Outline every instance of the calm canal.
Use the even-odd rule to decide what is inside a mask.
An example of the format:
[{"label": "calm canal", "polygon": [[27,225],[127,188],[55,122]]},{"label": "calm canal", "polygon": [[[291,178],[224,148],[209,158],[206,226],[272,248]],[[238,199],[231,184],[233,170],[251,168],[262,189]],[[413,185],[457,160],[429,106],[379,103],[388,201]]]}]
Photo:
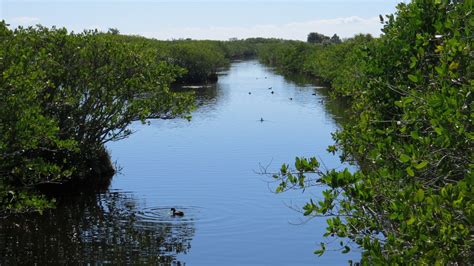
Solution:
[{"label": "calm canal", "polygon": [[[327,168],[342,168],[339,157],[326,153],[326,147],[333,144],[331,136],[342,120],[343,105],[326,97],[323,89],[302,81],[290,81],[254,60],[233,63],[227,71],[221,73],[217,84],[202,88],[186,88],[195,91],[199,105],[190,122],[183,119],[167,120],[152,120],[150,125],[133,124],[132,129],[136,132],[130,138],[107,145],[113,159],[122,170],[115,176],[107,193],[73,199],[60,205],[57,210],[21,219],[15,218],[2,221],[0,229],[0,264],[30,263],[47,264],[65,263],[118,264],[230,265],[346,265],[349,259],[356,259],[360,256],[356,253],[344,255],[339,252],[328,252],[320,258],[312,253],[319,247],[326,224],[325,219],[313,219],[306,223],[305,217],[289,207],[303,205],[308,198],[319,199],[321,188],[274,194],[270,177],[258,174],[264,166],[269,171],[277,171],[282,163],[293,163],[295,156],[318,156]],[[172,206],[185,212],[184,217],[172,217],[169,210]]]}]

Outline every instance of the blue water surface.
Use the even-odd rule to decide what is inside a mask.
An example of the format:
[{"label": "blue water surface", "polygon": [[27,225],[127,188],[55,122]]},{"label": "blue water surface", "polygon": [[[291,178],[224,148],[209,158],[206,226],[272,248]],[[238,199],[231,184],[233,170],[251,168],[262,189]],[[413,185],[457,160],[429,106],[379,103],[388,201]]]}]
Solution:
[{"label": "blue water surface", "polygon": [[[317,156],[327,168],[343,168],[338,158],[326,152],[327,146],[333,144],[331,133],[338,129],[337,115],[326,110],[331,100],[323,94],[318,86],[290,81],[254,60],[233,63],[229,69],[221,73],[217,85],[187,88],[196,91],[199,106],[192,114],[192,120],[177,119],[169,120],[151,120],[149,126],[135,123],[130,128],[136,132],[130,138],[107,145],[113,159],[121,168],[121,173],[114,177],[110,191],[132,194],[139,210],[139,219],[149,222],[151,226],[165,221],[179,229],[181,225],[186,224],[193,228],[187,239],[189,245],[183,250],[172,254],[177,262],[191,265],[345,265],[349,259],[357,259],[359,255],[355,253],[345,255],[330,251],[320,258],[312,253],[319,248],[319,242],[331,241],[322,237],[326,227],[325,219],[317,218],[309,220],[291,207],[301,208],[309,198],[318,199],[323,188],[316,187],[305,191],[295,191],[278,194],[273,193],[275,186],[269,176],[261,175],[261,171],[276,172],[282,163],[293,163],[295,156]],[[169,210],[172,206],[185,212],[182,218],[170,217]]]}]

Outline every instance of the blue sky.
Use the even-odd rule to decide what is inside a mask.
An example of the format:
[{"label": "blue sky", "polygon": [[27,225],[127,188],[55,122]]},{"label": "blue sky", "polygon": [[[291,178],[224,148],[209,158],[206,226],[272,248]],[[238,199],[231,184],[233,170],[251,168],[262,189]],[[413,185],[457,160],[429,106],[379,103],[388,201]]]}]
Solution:
[{"label": "blue sky", "polygon": [[142,35],[159,39],[174,39],[183,38],[224,40],[234,37],[240,38],[257,37],[272,37],[304,40],[309,32],[319,32],[329,35],[336,33],[342,37],[349,37],[358,33],[370,33],[377,36],[380,32],[379,14],[389,14],[394,12],[398,1],[392,0],[311,0],[278,0],[274,1],[264,0],[223,0],[219,1],[177,0],[173,1],[145,0],[138,1],[126,0],[115,1],[109,0],[85,1],[61,0],[0,0],[0,17],[13,27],[40,24],[47,26],[65,27],[76,32],[94,28],[105,31],[110,27],[118,28],[122,33]]}]

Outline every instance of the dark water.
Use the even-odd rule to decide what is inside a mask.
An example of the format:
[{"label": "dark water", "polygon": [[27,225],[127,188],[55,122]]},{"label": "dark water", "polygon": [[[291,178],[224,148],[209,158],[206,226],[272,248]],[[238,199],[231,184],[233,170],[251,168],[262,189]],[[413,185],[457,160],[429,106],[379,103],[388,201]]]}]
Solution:
[{"label": "dark water", "polygon": [[[109,192],[63,202],[56,210],[40,215],[4,220],[0,227],[0,264],[13,264],[17,262],[45,264],[85,263],[191,265],[345,265],[349,259],[358,259],[358,254],[343,255],[338,252],[328,252],[321,258],[312,252],[319,247],[326,226],[325,219],[313,219],[307,222],[302,215],[289,206],[300,207],[310,198],[319,199],[322,188],[317,188],[280,194],[272,194],[271,178],[259,174],[264,166],[268,171],[276,171],[282,163],[291,163],[295,156],[319,156],[327,168],[342,168],[338,158],[325,152],[327,146],[333,144],[330,133],[338,129],[335,121],[343,122],[344,105],[327,98],[323,89],[300,80],[289,81],[255,61],[234,62],[229,70],[222,74],[217,85],[201,88],[186,88],[197,91],[199,106],[190,122],[183,120],[152,120],[150,127],[137,123],[131,126],[136,132],[131,138],[108,145],[112,157],[123,170],[114,178]],[[185,217],[173,217],[168,210],[172,207],[185,211]]]}]

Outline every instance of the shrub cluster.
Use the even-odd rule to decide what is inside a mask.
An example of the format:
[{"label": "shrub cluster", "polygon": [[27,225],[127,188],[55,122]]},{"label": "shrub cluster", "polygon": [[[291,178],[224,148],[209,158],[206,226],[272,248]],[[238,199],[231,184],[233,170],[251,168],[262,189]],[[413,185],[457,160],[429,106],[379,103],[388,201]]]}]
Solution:
[{"label": "shrub cluster", "polygon": [[[328,148],[332,153],[340,148],[343,161],[359,164],[359,171],[322,171],[316,159],[297,158],[293,173],[286,164],[274,178],[281,180],[277,191],[305,188],[325,184],[324,199],[316,202],[311,201],[303,208],[307,216],[329,216],[326,235],[351,240],[350,244],[341,240],[341,252],[349,252],[352,243],[363,249],[362,264],[469,264],[474,260],[473,243],[474,201],[472,101],[473,97],[474,52],[472,48],[474,32],[472,1],[414,0],[408,4],[402,3],[397,6],[397,14],[386,16],[382,37],[374,39],[361,35],[337,45],[313,47],[301,44],[279,44],[280,49],[270,49],[270,55],[263,54],[265,61],[279,65],[286,69],[299,71],[318,76],[332,83],[335,95],[350,95],[352,119],[335,135],[336,145]],[[322,254],[327,246],[323,242],[317,253]]]},{"label": "shrub cluster", "polygon": [[192,95],[174,93],[170,88],[170,84],[186,71],[180,66],[159,58],[159,48],[145,47],[140,39],[126,41],[113,34],[103,34],[95,31],[73,34],[64,29],[37,27],[9,29],[3,21],[0,25],[0,130],[0,197],[3,211],[36,209],[42,205],[49,206],[41,196],[25,196],[31,191],[47,184],[61,184],[93,175],[111,174],[113,170],[104,147],[105,143],[127,137],[131,132],[126,128],[132,121],[160,117],[187,116],[193,105]]}]

